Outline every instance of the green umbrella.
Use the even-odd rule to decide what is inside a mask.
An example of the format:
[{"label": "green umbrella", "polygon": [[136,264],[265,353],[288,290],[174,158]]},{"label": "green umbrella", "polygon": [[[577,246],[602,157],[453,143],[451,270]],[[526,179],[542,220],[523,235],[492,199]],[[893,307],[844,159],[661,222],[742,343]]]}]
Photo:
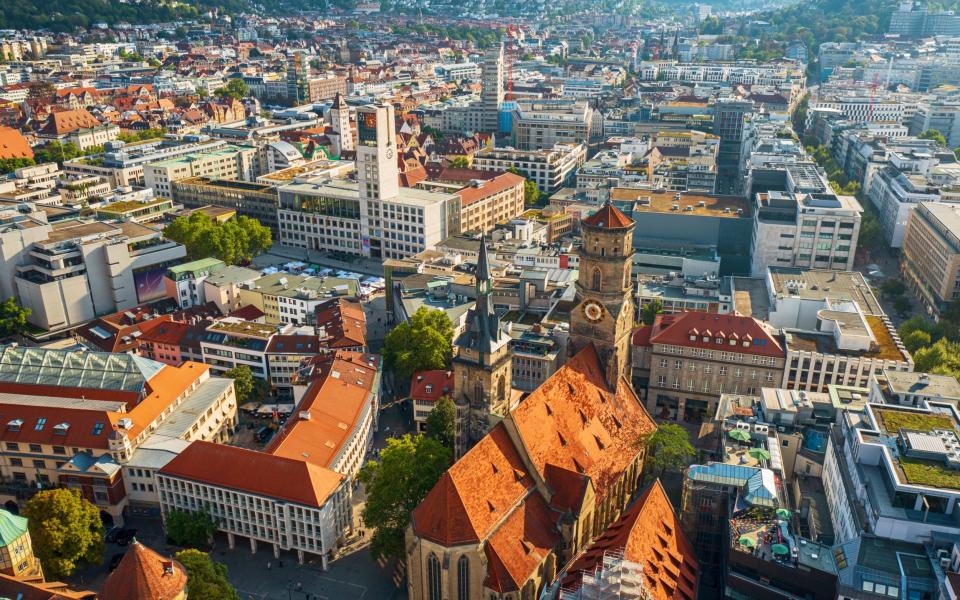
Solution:
[{"label": "green umbrella", "polygon": [[744,442],[750,440],[750,435],[747,431],[740,429],[733,429],[727,434],[730,438],[735,440]]},{"label": "green umbrella", "polygon": [[744,547],[751,548],[755,546],[755,541],[750,538],[741,536],[738,540],[738,543]]},{"label": "green umbrella", "polygon": [[791,517],[792,513],[786,509],[780,508],[775,511],[777,517],[783,519],[787,519]]},{"label": "green umbrella", "polygon": [[772,457],[769,451],[763,448],[753,448],[748,451],[749,455],[758,460],[768,460]]},{"label": "green umbrella", "polygon": [[789,554],[789,549],[786,545],[778,543],[772,545],[771,549],[774,554],[783,555]]}]

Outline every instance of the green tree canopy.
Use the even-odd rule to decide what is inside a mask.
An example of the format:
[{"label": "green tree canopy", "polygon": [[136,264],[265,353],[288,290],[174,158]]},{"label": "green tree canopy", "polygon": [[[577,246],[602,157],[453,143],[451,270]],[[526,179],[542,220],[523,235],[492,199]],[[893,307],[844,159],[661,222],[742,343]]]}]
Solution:
[{"label": "green tree canopy", "polygon": [[400,379],[407,379],[416,371],[444,369],[448,366],[452,351],[453,327],[444,311],[421,306],[410,320],[395,327],[386,336],[383,348],[383,354],[388,365]]},{"label": "green tree canopy", "polygon": [[29,528],[35,555],[40,561],[47,576],[53,578],[70,576],[79,564],[100,564],[103,552],[103,526],[98,508],[83,498],[79,490],[62,488],[39,491],[24,505],[23,514],[29,521]]},{"label": "green tree canopy", "polygon": [[454,445],[456,408],[449,396],[442,396],[433,407],[428,416],[426,422],[426,436],[437,441],[447,448],[452,450]]},{"label": "green tree canopy", "polygon": [[538,205],[541,199],[541,193],[535,182],[529,179],[524,182],[524,200],[526,205]]},{"label": "green tree canopy", "polygon": [[196,512],[191,512],[180,510],[174,510],[165,515],[164,526],[168,540],[173,544],[181,547],[201,549],[208,546],[217,528],[216,523],[211,515],[204,510]]},{"label": "green tree canopy", "polygon": [[370,461],[362,468],[359,477],[364,486],[366,497],[363,518],[366,525],[374,529],[371,545],[371,551],[375,557],[401,557],[404,552],[404,535],[412,511],[424,498],[448,467],[452,456],[451,451],[436,440],[422,435],[408,436],[388,439],[387,445],[381,452],[379,461]]},{"label": "green tree canopy", "polygon": [[230,78],[227,82],[225,86],[215,91],[216,95],[225,98],[230,98],[239,100],[249,96],[249,88],[242,78]]},{"label": "green tree canopy", "polygon": [[931,345],[932,341],[930,333],[926,331],[918,329],[910,332],[906,335],[900,338],[910,353],[915,353],[920,349]]},{"label": "green tree canopy", "polygon": [[234,386],[238,404],[242,404],[251,400],[256,389],[256,382],[251,370],[247,365],[239,365],[225,372],[224,377],[234,379]]},{"label": "green tree canopy", "polygon": [[663,306],[661,300],[654,300],[644,305],[641,309],[641,320],[644,325],[653,325],[657,315],[663,313]]},{"label": "green tree canopy", "polygon": [[196,212],[187,217],[177,217],[164,230],[164,236],[184,245],[189,256],[194,259],[214,256],[228,264],[245,264],[272,246],[272,236],[270,230],[258,221],[244,216],[236,217],[222,224],[214,222],[209,216],[200,212]]},{"label": "green tree canopy", "polygon": [[943,134],[939,131],[934,129],[928,129],[921,132],[917,137],[920,139],[926,139],[934,141],[941,146],[946,147],[947,143],[946,139]]},{"label": "green tree canopy", "polygon": [[20,168],[36,164],[34,159],[30,158],[8,158],[6,159],[0,159],[0,175],[3,175],[11,173]]},{"label": "green tree canopy", "polygon": [[189,596],[190,600],[240,600],[238,594],[227,578],[228,571],[226,565],[212,560],[210,555],[195,549],[187,549],[179,552],[175,555],[175,559],[182,564],[188,576]]},{"label": "green tree canopy", "polygon": [[27,326],[28,318],[31,313],[31,309],[21,307],[13,297],[8,297],[0,306],[0,338],[6,338],[23,332]]},{"label": "green tree canopy", "polygon": [[456,156],[451,162],[451,167],[456,168],[469,168],[470,164],[468,159],[464,156]]},{"label": "green tree canopy", "polygon": [[945,338],[941,338],[932,345],[918,349],[913,355],[916,372],[930,372],[960,377],[960,343],[952,342]]},{"label": "green tree canopy", "polygon": [[659,478],[667,471],[680,471],[691,463],[696,455],[696,451],[690,443],[687,431],[681,426],[677,424],[663,424],[658,427],[657,431],[642,440],[641,443],[645,444],[646,449],[644,469],[647,474],[654,474]]}]

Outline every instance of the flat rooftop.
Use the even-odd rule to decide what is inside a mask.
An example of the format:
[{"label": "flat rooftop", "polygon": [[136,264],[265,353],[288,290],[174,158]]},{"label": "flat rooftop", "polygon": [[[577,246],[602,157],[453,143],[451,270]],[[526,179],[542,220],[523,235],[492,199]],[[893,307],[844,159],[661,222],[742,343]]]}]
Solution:
[{"label": "flat rooftop", "polygon": [[920,395],[948,399],[960,399],[960,383],[952,376],[912,372],[904,372],[888,370],[883,373],[891,392],[900,395]]},{"label": "flat rooftop", "polygon": [[[359,198],[359,182],[347,180],[329,180],[325,179],[299,183],[294,183],[282,187],[280,191],[315,196],[327,196],[335,198]],[[400,187],[397,196],[390,198],[383,198],[382,201],[423,207],[431,206],[437,203],[460,198],[453,194],[433,192],[417,188]]]},{"label": "flat rooftop", "polygon": [[[610,199],[616,202],[630,202],[634,213],[650,212],[702,216],[751,219],[751,208],[748,199],[736,196],[725,196],[686,192],[680,193],[677,199],[677,192],[660,192],[646,189],[626,188],[613,188],[610,192]],[[679,205],[678,210],[673,209],[674,205]]]},{"label": "flat rooftop", "polygon": [[109,234],[113,235],[118,233],[122,230],[118,224],[111,224],[99,221],[84,221],[76,220],[74,221],[66,221],[54,224],[53,225],[46,242],[59,242],[86,237]]},{"label": "flat rooftop", "polygon": [[238,320],[221,320],[208,328],[209,331],[227,333],[232,335],[236,335],[266,339],[278,331],[275,326],[250,321]]},{"label": "flat rooftop", "polygon": [[833,335],[828,333],[816,333],[804,331],[788,330],[789,341],[787,343],[789,349],[824,354],[851,355],[890,361],[907,361],[908,357],[905,353],[896,343],[889,329],[880,317],[867,315],[866,319],[876,341],[876,348],[866,351],[847,351],[837,347]]},{"label": "flat rooftop", "polygon": [[882,316],[884,313],[881,306],[861,273],[854,271],[835,271],[823,269],[806,269],[782,267],[769,267],[769,279],[774,295],[813,300],[833,299],[854,301],[866,315]]}]

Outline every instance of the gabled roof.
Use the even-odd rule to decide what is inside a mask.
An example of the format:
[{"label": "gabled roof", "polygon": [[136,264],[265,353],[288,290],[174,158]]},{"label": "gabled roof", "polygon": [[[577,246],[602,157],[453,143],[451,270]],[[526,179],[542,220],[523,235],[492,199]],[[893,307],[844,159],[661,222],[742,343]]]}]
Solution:
[{"label": "gabled roof", "polygon": [[29,144],[22,134],[18,130],[7,127],[0,127],[0,159],[21,158],[33,158],[34,154]]},{"label": "gabled roof", "polygon": [[644,584],[652,600],[695,600],[699,567],[692,545],[681,530],[680,522],[659,480],[657,480],[618,521],[613,524],[573,561],[561,586],[566,590],[578,588],[584,571],[590,573],[602,565],[604,554],[608,552],[621,552],[625,560],[643,565]]},{"label": "gabled roof", "polygon": [[520,586],[541,563],[559,542],[560,537],[555,525],[556,514],[551,511],[539,494],[533,491],[529,497],[500,524],[486,545],[485,551],[489,561],[489,567],[484,585],[501,593],[519,590]]},{"label": "gabled roof", "polygon": [[183,566],[171,558],[166,558],[134,540],[117,567],[107,578],[102,587],[99,596],[100,600],[173,600],[182,594],[187,584],[187,574]]},{"label": "gabled roof", "polygon": [[590,227],[605,229],[612,229],[627,228],[633,226],[634,221],[628,217],[611,203],[607,202],[598,210],[593,214],[581,221],[581,223]]},{"label": "gabled roof", "polygon": [[523,443],[529,461],[546,481],[549,465],[587,476],[601,500],[610,491],[610,487],[625,471],[637,454],[635,443],[641,435],[653,432],[656,426],[625,379],[618,383],[616,394],[607,390],[602,367],[595,347],[591,344],[586,346],[510,412],[510,416]]},{"label": "gabled roof", "polygon": [[502,519],[515,509],[518,502],[526,496],[534,484],[526,469],[503,424],[498,424],[444,474],[412,514],[413,529],[417,535],[447,546],[480,541],[486,539]]},{"label": "gabled roof", "polygon": [[80,109],[60,111],[52,113],[46,125],[42,128],[41,132],[48,135],[65,135],[79,129],[97,127],[102,124],[86,109],[80,108]]},{"label": "gabled roof", "polygon": [[415,401],[437,402],[441,397],[452,395],[454,387],[453,371],[441,369],[437,370],[422,371],[414,373],[412,377],[409,397]]},{"label": "gabled roof", "polygon": [[342,475],[302,460],[297,460],[232,446],[201,441],[195,441],[181,453],[161,469],[160,473],[235,490],[292,502],[311,507],[321,508],[341,483]]}]

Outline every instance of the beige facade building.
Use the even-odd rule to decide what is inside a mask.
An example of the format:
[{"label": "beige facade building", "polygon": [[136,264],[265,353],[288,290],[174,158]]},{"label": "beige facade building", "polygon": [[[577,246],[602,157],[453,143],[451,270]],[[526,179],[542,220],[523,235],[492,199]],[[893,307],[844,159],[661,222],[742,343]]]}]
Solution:
[{"label": "beige facade building", "polygon": [[937,318],[946,306],[960,297],[960,206],[946,203],[920,203],[911,213],[906,227],[902,249],[900,268],[903,280],[920,301],[927,312]]},{"label": "beige facade building", "polygon": [[252,181],[253,177],[253,165],[257,155],[257,149],[252,147],[227,146],[207,152],[199,152],[149,164],[144,167],[144,176],[145,186],[154,189],[156,196],[173,197],[173,182],[195,177],[205,177],[211,179],[218,179]]}]

